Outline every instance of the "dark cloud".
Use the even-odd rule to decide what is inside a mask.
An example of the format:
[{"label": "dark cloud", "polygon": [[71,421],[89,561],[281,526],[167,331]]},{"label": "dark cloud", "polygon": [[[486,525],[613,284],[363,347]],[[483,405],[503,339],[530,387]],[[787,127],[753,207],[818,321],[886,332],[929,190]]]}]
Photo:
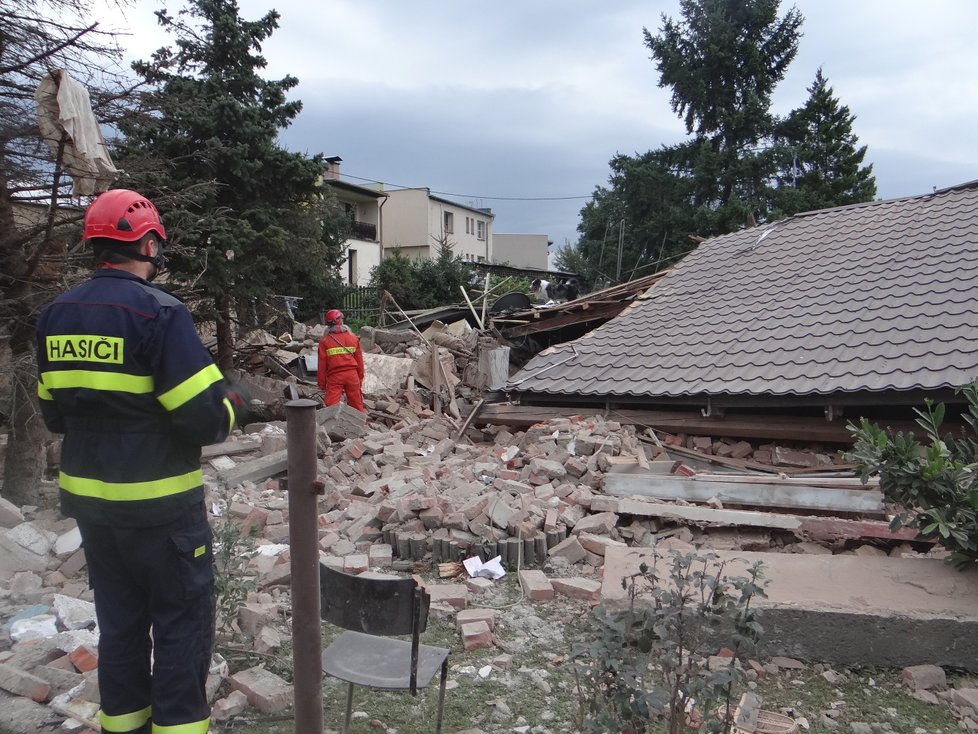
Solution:
[{"label": "dark cloud", "polygon": [[[304,112],[281,138],[290,148],[343,157],[343,173],[392,185],[426,187],[467,204],[492,207],[497,232],[546,232],[558,246],[575,238],[583,200],[543,201],[502,199],[586,196],[608,181],[608,160],[617,153],[635,154],[682,139],[684,133],[642,40],[642,28],[657,32],[663,13],[678,19],[680,1],[496,0],[492,2],[343,0],[314,4],[301,0],[277,0],[281,28],[262,46],[270,77],[297,75]],[[971,0],[948,0],[923,6],[916,0],[799,0],[781,3],[782,14],[795,4],[805,17],[799,52],[775,94],[774,110],[781,115],[802,104],[819,66],[840,99],[856,115],[855,134],[867,146],[881,198],[912,195],[978,178],[978,140],[971,133],[978,110],[978,56],[973,51],[978,5]],[[139,3],[128,15],[134,56],[143,57],[167,40],[155,32],[150,6]],[[243,18],[254,20],[269,10],[268,0],[239,0]]]}]

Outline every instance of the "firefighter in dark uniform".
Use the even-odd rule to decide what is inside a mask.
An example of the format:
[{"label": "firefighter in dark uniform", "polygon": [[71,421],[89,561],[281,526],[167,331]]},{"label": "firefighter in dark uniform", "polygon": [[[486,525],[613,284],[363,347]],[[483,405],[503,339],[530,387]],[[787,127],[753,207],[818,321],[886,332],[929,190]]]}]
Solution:
[{"label": "firefighter in dark uniform", "polygon": [[98,266],[90,280],[55,299],[41,314],[37,329],[40,405],[47,428],[63,435],[59,487],[63,514],[76,519],[81,534],[100,629],[98,675],[101,700],[100,722],[103,733],[207,734],[210,710],[204,689],[212,652],[214,624],[214,586],[211,531],[204,506],[201,446],[224,440],[236,425],[246,421],[247,404],[224,378],[196,333],[189,310],[176,298],[150,283],[163,267],[166,232],[154,204],[136,192],[120,188],[100,194],[85,212],[83,239],[93,248]]}]

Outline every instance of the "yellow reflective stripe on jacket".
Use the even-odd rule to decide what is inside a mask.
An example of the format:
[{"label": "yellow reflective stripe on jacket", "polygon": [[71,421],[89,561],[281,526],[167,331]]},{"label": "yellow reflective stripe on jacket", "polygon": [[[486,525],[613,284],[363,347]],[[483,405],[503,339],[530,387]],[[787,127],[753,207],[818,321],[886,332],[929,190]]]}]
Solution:
[{"label": "yellow reflective stripe on jacket", "polygon": [[114,501],[129,501],[155,499],[176,494],[196,488],[203,484],[203,471],[198,469],[185,474],[141,482],[108,482],[101,480],[68,475],[63,471],[59,473],[59,487],[74,495]]},{"label": "yellow reflective stripe on jacket", "polygon": [[174,725],[162,725],[153,723],[152,728],[152,734],[207,734],[209,726],[209,718],[201,721]]},{"label": "yellow reflective stripe on jacket", "polygon": [[48,388],[44,384],[43,382],[39,381],[37,387],[37,394],[40,399],[49,401],[53,400],[53,396]]},{"label": "yellow reflective stripe on jacket", "polygon": [[110,715],[106,714],[102,711],[99,712],[99,722],[104,733],[119,732],[128,732],[138,728],[147,722],[151,715],[151,707],[147,707],[139,711],[118,715]]},{"label": "yellow reflective stripe on jacket", "polygon": [[210,364],[189,378],[159,396],[159,401],[167,411],[172,411],[179,407],[203,392],[213,384],[224,379],[222,374],[215,364]]},{"label": "yellow reflective stripe on jacket", "polygon": [[357,351],[357,347],[355,346],[345,346],[331,347],[326,349],[326,354],[329,356],[333,356],[341,354],[353,354]]},{"label": "yellow reflective stripe on jacket", "polygon": [[154,389],[154,379],[150,376],[134,375],[116,372],[80,370],[56,370],[43,373],[41,377],[41,382],[45,386],[48,396],[53,389],[82,388],[104,391],[114,391],[135,394],[143,394],[152,393]]},{"label": "yellow reflective stripe on jacket", "polygon": [[235,416],[233,406],[228,398],[224,398],[222,402],[226,409],[228,413],[229,421],[228,428],[229,435],[235,426]]}]

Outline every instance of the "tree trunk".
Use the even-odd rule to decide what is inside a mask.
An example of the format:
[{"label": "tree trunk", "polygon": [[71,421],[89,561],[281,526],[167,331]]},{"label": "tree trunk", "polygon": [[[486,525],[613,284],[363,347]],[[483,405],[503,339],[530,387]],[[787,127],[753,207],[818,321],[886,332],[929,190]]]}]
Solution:
[{"label": "tree trunk", "polygon": [[[2,497],[17,505],[40,505],[40,483],[46,467],[45,446],[51,435],[44,426],[37,400],[37,371],[35,355],[35,329],[38,315],[48,295],[37,279],[36,271],[43,255],[50,253],[55,246],[52,231],[53,218],[48,220],[48,227],[38,248],[33,250],[29,242],[22,241],[23,232],[17,229],[14,218],[13,203],[6,179],[0,176],[0,320],[9,330],[11,397],[10,431],[3,469]],[[0,153],[0,171],[5,170],[5,161]]]},{"label": "tree trunk", "polygon": [[[18,243],[13,214],[13,206],[5,180],[0,178],[0,305],[0,317],[9,329],[10,363],[7,367],[10,377],[11,393],[10,430],[3,469],[2,496],[16,505],[36,504],[39,496],[39,482],[44,470],[42,447],[46,430],[39,414],[36,400],[36,371],[33,349],[35,315],[30,307],[31,297],[27,259],[24,250]],[[0,164],[5,163],[0,155]]]},{"label": "tree trunk", "polygon": [[216,299],[215,305],[217,314],[216,325],[217,353],[217,364],[220,370],[226,373],[233,368],[233,337],[231,325],[231,297],[225,293],[221,293]]},{"label": "tree trunk", "polygon": [[44,426],[38,407],[36,394],[37,378],[32,329],[16,328],[11,336],[11,371],[12,397],[11,426],[4,465],[3,486],[3,497],[15,505],[39,505],[40,483],[46,467],[44,444],[50,434]]}]

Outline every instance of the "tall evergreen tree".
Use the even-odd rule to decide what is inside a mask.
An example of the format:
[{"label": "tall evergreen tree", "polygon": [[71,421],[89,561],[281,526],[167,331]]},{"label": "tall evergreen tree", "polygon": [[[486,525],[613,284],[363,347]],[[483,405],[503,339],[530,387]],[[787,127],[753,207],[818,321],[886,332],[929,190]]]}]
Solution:
[{"label": "tall evergreen tree", "polygon": [[680,22],[664,16],[662,29],[656,37],[644,28],[645,42],[660,73],[659,86],[672,88],[671,108],[683,117],[687,130],[698,143],[697,157],[690,161],[696,167],[706,165],[715,176],[703,176],[694,193],[696,206],[707,206],[718,212],[717,223],[722,232],[743,225],[749,215],[762,219],[766,198],[768,155],[762,146],[772,133],[774,121],[770,111],[771,97],[797,52],[803,18],[795,7],[779,18],[780,0],[682,0]]},{"label": "tall evergreen tree", "polygon": [[278,135],[301,111],[301,102],[286,98],[299,81],[293,76],[268,81],[260,75],[267,63],[259,53],[263,43],[278,26],[278,14],[272,10],[256,22],[241,19],[236,0],[193,0],[174,17],[165,10],[156,12],[160,24],[176,37],[176,48],[165,47],[133,67],[153,89],[146,99],[149,113],[122,123],[126,141],[120,152],[121,163],[133,173],[132,184],[160,203],[170,240],[172,278],[194,284],[197,314],[217,321],[218,363],[224,370],[233,366],[233,318],[250,325],[273,295],[299,295],[308,288],[319,289],[336,280],[335,267],[341,258],[341,231],[325,224],[333,215],[322,196],[323,157],[290,152],[279,144]]},{"label": "tall evergreen tree", "polygon": [[855,117],[846,105],[841,105],[820,68],[808,90],[809,98],[803,106],[791,112],[777,129],[775,143],[781,163],[775,202],[781,213],[788,215],[798,212],[869,201],[877,194],[871,165],[863,165],[867,147],[859,145],[852,128]]},{"label": "tall evergreen tree", "polygon": [[698,146],[695,142],[648,152],[640,156],[617,155],[611,161],[610,188],[598,187],[592,200],[582,210],[580,253],[592,263],[591,267],[578,266],[575,272],[583,269],[589,274],[592,285],[599,286],[646,275],[668,266],[692,246],[687,234],[696,231],[713,213],[708,207],[696,205],[692,173]]},{"label": "tall evergreen tree", "polygon": [[[645,41],[660,74],[659,86],[671,88],[671,108],[683,118],[689,138],[685,142],[633,156],[616,155],[611,161],[610,187],[596,189],[594,199],[582,209],[576,256],[586,257],[593,268],[612,281],[670,266],[700,240],[805,209],[868,200],[876,193],[870,167],[861,167],[866,148],[857,148],[849,108],[841,107],[819,74],[807,105],[780,122],[770,110],[772,94],[797,53],[803,19],[795,7],[779,15],[779,0],[681,0],[681,20],[664,17],[659,35],[644,29]],[[615,246],[627,266],[619,272],[606,267],[609,233],[618,238]]]}]

